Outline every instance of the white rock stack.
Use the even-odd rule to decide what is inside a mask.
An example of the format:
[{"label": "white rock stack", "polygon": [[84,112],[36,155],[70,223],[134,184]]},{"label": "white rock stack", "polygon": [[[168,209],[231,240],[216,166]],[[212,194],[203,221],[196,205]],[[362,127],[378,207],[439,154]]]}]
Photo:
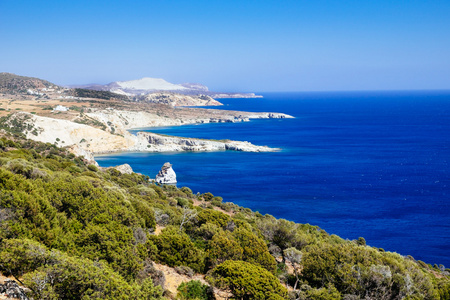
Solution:
[{"label": "white rock stack", "polygon": [[176,178],[176,174],[172,168],[172,165],[168,162],[166,162],[162,167],[158,174],[156,176],[156,182],[162,184],[176,184],[177,182]]}]

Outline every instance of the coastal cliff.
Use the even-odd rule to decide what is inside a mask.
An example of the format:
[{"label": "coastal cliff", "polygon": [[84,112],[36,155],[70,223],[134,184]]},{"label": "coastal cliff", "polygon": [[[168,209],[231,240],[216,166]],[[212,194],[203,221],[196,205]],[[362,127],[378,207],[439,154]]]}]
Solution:
[{"label": "coastal cliff", "polygon": [[110,132],[114,127],[114,133],[123,135],[125,131],[136,128],[170,126],[175,126],[191,124],[220,123],[225,123],[246,122],[252,119],[293,118],[292,116],[286,114],[280,113],[263,112],[259,113],[232,111],[228,111],[213,109],[173,109],[153,112],[147,111],[117,110],[116,109],[109,108],[105,109],[97,109],[85,114],[86,116],[103,124]]},{"label": "coastal cliff", "polygon": [[[170,118],[149,112],[124,111],[111,109],[92,110],[81,117],[79,116],[73,120],[66,120],[39,116],[23,112],[14,113],[4,122],[6,126],[14,127],[21,123],[20,129],[27,138],[37,141],[54,144],[61,147],[66,147],[75,154],[94,162],[93,154],[126,151],[161,152],[196,151],[223,151],[228,150],[252,152],[261,152],[276,151],[281,149],[254,145],[248,142],[225,140],[220,141],[168,136],[145,132],[139,132],[135,135],[130,133],[128,129],[144,127],[169,126],[188,124],[223,122],[240,122],[258,118],[292,118],[288,115],[275,113],[246,113],[242,112],[238,115],[234,112],[220,116],[211,113],[209,117],[194,115],[189,118]],[[95,123],[96,127],[86,124],[86,120]]]},{"label": "coastal cliff", "polygon": [[272,148],[265,146],[257,146],[247,142],[226,140],[222,141],[204,140],[200,139],[164,136],[158,134],[146,132],[140,132],[136,134],[137,139],[137,143],[132,151],[164,152],[195,151],[222,151],[229,150],[251,152],[268,152],[281,150],[278,148]]}]

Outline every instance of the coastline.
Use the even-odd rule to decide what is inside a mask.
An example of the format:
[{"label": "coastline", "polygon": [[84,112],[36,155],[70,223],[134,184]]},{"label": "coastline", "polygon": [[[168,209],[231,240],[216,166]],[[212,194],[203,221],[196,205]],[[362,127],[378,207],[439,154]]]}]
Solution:
[{"label": "coastline", "polygon": [[279,151],[281,148],[273,148],[265,146],[255,145],[246,141],[219,140],[209,140],[194,138],[169,136],[148,132],[138,132],[134,135],[128,131],[141,128],[175,126],[198,124],[247,122],[253,119],[295,118],[287,114],[268,112],[257,113],[251,112],[221,110],[217,109],[185,108],[178,107],[172,108],[158,106],[159,110],[150,111],[120,110],[111,108],[101,109],[92,109],[71,119],[63,119],[61,114],[55,114],[55,118],[40,116],[24,112],[15,113],[10,118],[10,125],[18,121],[24,124],[23,133],[30,139],[67,148],[76,155],[82,156],[96,165],[94,155],[121,152],[170,152],[193,151],[222,151],[227,150],[253,152],[268,152]]}]

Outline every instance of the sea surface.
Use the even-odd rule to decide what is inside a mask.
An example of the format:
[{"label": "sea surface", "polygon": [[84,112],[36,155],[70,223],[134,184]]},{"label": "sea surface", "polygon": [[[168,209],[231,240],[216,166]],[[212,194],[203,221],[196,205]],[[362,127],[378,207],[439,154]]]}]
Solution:
[{"label": "sea surface", "polygon": [[408,255],[432,264],[442,264],[450,268],[450,91],[418,92],[400,92],[277,93],[266,93],[263,99],[222,99],[223,109],[253,111],[279,112],[294,115],[295,119],[253,120],[249,122],[193,125],[147,129],[153,132],[179,136],[250,141],[255,144],[282,148],[282,151],[270,153],[221,152],[183,153],[124,153],[95,157],[101,167],[129,163],[135,171],[154,177],[165,162],[171,162],[177,175],[179,187],[188,186],[196,193],[210,192],[236,204],[292,221],[317,225],[328,232],[351,240],[363,236],[369,245]]}]

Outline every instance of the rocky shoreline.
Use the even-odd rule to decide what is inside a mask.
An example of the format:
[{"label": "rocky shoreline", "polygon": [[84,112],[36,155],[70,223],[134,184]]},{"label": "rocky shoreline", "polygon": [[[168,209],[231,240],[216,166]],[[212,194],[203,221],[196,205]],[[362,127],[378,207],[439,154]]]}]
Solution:
[{"label": "rocky shoreline", "polygon": [[182,110],[178,111],[174,109],[176,115],[162,115],[157,112],[120,110],[112,109],[93,109],[86,113],[81,114],[72,120],[45,117],[23,112],[19,112],[12,114],[6,123],[12,125],[22,123],[23,131],[27,138],[38,141],[55,144],[61,147],[67,147],[72,153],[82,156],[95,163],[94,155],[118,152],[169,152],[192,151],[224,151],[228,150],[252,152],[267,152],[281,150],[277,148],[255,145],[245,141],[218,140],[210,140],[162,135],[149,132],[139,132],[135,134],[129,133],[130,129],[138,128],[224,122],[244,122],[253,119],[284,118],[294,118],[288,115],[279,113],[255,113],[198,109],[188,109],[193,112],[189,114]]}]

